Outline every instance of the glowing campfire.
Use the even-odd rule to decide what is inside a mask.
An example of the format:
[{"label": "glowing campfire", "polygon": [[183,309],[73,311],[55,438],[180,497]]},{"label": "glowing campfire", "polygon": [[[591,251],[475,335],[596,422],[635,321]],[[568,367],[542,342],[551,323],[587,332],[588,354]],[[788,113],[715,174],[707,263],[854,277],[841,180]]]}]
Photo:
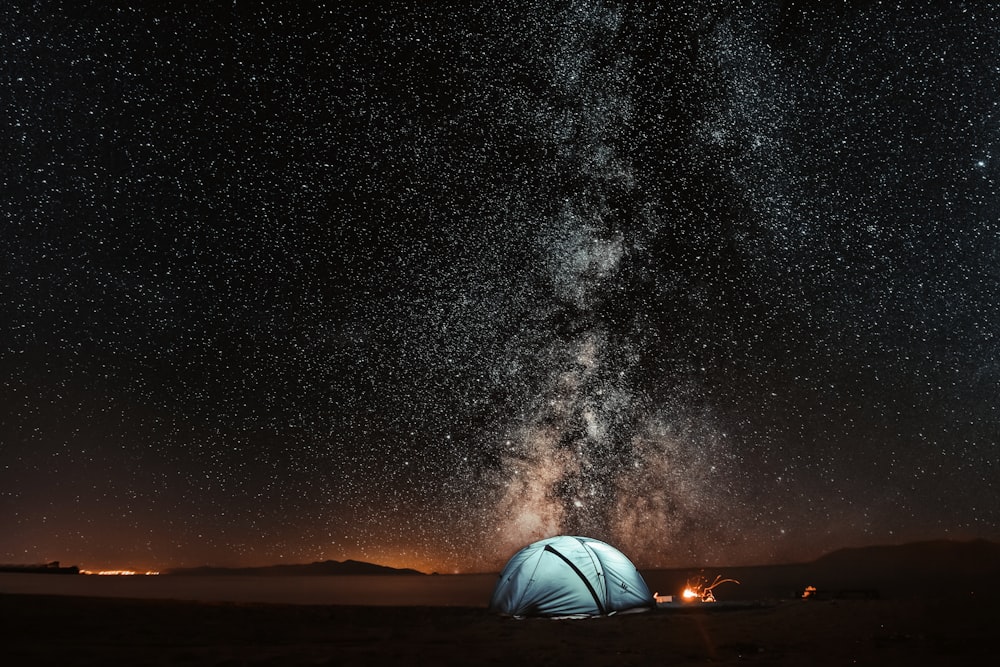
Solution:
[{"label": "glowing campfire", "polygon": [[716,600],[713,591],[716,587],[724,583],[731,582],[739,585],[740,582],[731,578],[724,578],[718,574],[712,583],[708,585],[708,581],[704,576],[699,576],[693,580],[689,579],[681,595],[682,599],[686,602],[700,601],[703,602],[715,602]]}]

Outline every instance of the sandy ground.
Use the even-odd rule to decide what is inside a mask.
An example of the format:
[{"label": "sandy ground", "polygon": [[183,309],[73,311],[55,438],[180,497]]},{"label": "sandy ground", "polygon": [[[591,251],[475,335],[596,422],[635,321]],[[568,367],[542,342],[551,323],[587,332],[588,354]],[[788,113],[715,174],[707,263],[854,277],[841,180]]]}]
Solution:
[{"label": "sandy ground", "polygon": [[372,607],[215,603],[0,594],[0,663],[10,666],[61,665],[398,665],[702,665],[706,664],[813,665],[994,665],[996,625],[1000,617],[1000,604],[972,596],[946,599],[799,601],[658,609],[647,613],[585,620],[509,619],[492,615],[482,608],[452,607]]}]

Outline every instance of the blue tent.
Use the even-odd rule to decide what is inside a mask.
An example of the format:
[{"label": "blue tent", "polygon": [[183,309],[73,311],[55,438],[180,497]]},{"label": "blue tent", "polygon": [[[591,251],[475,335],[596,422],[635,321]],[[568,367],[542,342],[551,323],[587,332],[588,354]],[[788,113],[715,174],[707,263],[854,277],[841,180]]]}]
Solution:
[{"label": "blue tent", "polygon": [[500,575],[490,603],[490,610],[512,616],[595,616],[654,607],[655,601],[642,577],[629,559],[614,547],[595,539],[575,536],[559,536],[535,542],[523,548],[511,558]]}]

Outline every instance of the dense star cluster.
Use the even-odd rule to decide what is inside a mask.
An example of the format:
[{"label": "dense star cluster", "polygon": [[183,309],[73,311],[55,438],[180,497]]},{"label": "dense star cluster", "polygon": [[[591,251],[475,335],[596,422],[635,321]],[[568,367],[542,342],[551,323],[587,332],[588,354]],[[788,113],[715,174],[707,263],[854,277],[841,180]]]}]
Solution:
[{"label": "dense star cluster", "polygon": [[703,2],[629,3],[582,1],[474,3],[336,3],[327,9],[269,2],[167,6],[12,2],[0,9],[5,34],[0,98],[5,120],[0,242],[0,562],[79,561],[81,565],[249,564],[351,558],[438,571],[494,569],[530,540],[562,533],[587,534],[613,543],[643,566],[802,560],[841,546],[944,537],[1000,537],[1000,190],[1000,11],[983,4]]}]

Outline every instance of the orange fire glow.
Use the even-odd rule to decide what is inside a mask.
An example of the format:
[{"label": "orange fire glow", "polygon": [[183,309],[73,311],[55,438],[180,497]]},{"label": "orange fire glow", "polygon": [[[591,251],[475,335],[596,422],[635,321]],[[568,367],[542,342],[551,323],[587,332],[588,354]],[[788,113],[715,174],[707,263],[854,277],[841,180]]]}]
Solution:
[{"label": "orange fire glow", "polygon": [[144,571],[122,570],[102,570],[96,571],[84,570],[80,570],[81,574],[105,576],[150,576],[159,575],[159,571]]},{"label": "orange fire glow", "polygon": [[707,579],[700,575],[693,579],[689,579],[681,596],[684,601],[716,602],[716,599],[712,590],[723,583],[731,582],[737,584],[741,583],[735,579],[725,578],[718,574],[711,584],[708,584]]}]

